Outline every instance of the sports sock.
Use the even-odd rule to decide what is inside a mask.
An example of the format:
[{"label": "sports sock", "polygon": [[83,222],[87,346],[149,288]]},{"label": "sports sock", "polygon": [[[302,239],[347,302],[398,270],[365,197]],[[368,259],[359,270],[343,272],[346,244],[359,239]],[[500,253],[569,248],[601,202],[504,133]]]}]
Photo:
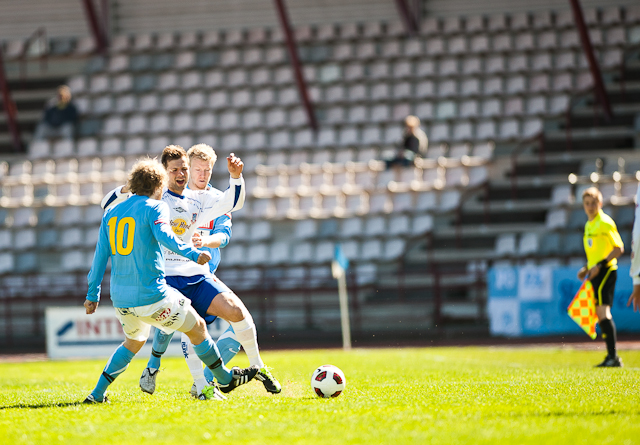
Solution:
[{"label": "sports sock", "polygon": [[207,380],[205,380],[204,368],[201,360],[195,352],[189,339],[183,332],[181,338],[182,349],[187,365],[196,385],[198,392],[201,393],[204,387],[207,386]]},{"label": "sports sock", "polygon": [[218,338],[216,342],[222,359],[226,366],[238,353],[242,347],[235,334],[233,330],[233,327],[229,326],[229,328]]},{"label": "sports sock", "polygon": [[604,319],[599,322],[600,327],[602,332],[602,337],[606,344],[609,357],[616,357],[617,354],[616,349],[616,328],[614,323],[612,319]]},{"label": "sports sock", "polygon": [[204,372],[204,376],[206,380],[206,381],[210,382],[214,380],[214,377],[212,372],[210,368],[206,366],[203,368]]},{"label": "sports sock", "polygon": [[257,335],[255,325],[251,316],[250,315],[238,322],[230,322],[231,326],[232,326],[238,340],[244,349],[249,359],[251,365],[256,365],[260,368],[264,368],[264,364],[260,356],[257,340]]},{"label": "sports sock", "polygon": [[148,362],[147,367],[150,368],[159,369],[161,361],[161,356],[165,353],[170,342],[173,336],[173,333],[169,334],[164,333],[161,329],[156,329],[155,332],[153,342],[151,355]]},{"label": "sports sock", "polygon": [[120,374],[125,371],[135,354],[127,349],[124,345],[120,345],[114,352],[107,363],[101,375],[95,388],[91,393],[96,400],[101,401],[103,400],[105,391],[108,387],[118,376]]},{"label": "sports sock", "polygon": [[214,341],[208,336],[203,342],[197,345],[193,345],[195,352],[200,358],[211,370],[214,376],[220,384],[226,385],[226,384],[230,383],[233,377],[231,372],[223,363],[216,345]]}]

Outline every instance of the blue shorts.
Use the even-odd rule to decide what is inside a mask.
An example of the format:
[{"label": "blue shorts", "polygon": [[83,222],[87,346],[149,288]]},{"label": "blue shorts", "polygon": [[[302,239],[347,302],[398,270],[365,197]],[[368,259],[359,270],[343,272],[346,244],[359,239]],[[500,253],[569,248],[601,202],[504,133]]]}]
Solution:
[{"label": "blue shorts", "polygon": [[216,295],[223,292],[232,292],[229,288],[215,276],[194,275],[189,277],[173,276],[166,276],[166,280],[167,284],[177,290],[191,300],[191,305],[204,320],[208,324],[212,323],[218,316],[208,315],[207,311]]}]

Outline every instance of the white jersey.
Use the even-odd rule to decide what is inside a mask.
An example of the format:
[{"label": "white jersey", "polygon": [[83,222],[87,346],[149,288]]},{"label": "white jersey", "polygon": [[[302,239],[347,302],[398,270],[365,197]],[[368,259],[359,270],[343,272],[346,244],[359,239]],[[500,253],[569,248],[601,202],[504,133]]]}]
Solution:
[{"label": "white jersey", "polygon": [[[196,191],[185,188],[182,195],[178,195],[166,189],[162,195],[162,200],[168,204],[170,211],[170,224],[174,233],[184,242],[189,244],[193,235],[199,226],[207,224],[212,220],[226,213],[238,210],[243,207],[245,196],[244,180],[242,176],[238,179],[230,178],[230,186],[224,193],[214,189],[210,190]],[[208,264],[200,265],[165,248],[164,251],[166,276],[183,276],[206,275],[210,273]],[[125,200],[132,195],[121,193],[121,186],[106,195],[102,202],[103,208],[111,207]]]},{"label": "white jersey", "polygon": [[636,195],[635,214],[632,235],[632,248],[631,257],[632,259],[630,271],[630,276],[632,277],[634,285],[640,285],[640,210],[639,206],[640,200],[640,185],[639,183]]}]

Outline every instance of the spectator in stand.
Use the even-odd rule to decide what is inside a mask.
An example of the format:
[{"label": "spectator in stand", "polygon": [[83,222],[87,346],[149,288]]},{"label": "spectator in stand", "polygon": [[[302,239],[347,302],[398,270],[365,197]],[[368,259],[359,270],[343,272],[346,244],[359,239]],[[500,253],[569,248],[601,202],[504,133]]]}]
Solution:
[{"label": "spectator in stand", "polygon": [[407,166],[412,165],[414,160],[417,155],[421,156],[425,156],[428,148],[428,139],[425,133],[420,127],[420,118],[410,115],[405,118],[405,129],[402,142],[398,147],[394,157],[385,160],[388,169],[394,165]]},{"label": "spectator in stand", "polygon": [[73,140],[74,134],[75,124],[78,118],[78,112],[76,107],[72,101],[71,89],[65,85],[61,85],[57,91],[57,97],[52,99],[48,104],[44,111],[42,119],[38,125],[33,139],[37,141],[48,139],[57,138],[62,138],[66,140]]}]

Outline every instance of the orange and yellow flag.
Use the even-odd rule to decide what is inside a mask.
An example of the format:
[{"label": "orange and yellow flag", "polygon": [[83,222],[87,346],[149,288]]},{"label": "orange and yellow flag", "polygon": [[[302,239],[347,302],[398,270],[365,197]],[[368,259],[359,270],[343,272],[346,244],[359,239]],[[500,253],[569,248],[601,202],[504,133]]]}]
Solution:
[{"label": "orange and yellow flag", "polygon": [[568,308],[568,314],[592,339],[596,339],[596,324],[598,320],[596,315],[594,295],[594,290],[590,281],[589,280],[585,280],[572,301]]}]

